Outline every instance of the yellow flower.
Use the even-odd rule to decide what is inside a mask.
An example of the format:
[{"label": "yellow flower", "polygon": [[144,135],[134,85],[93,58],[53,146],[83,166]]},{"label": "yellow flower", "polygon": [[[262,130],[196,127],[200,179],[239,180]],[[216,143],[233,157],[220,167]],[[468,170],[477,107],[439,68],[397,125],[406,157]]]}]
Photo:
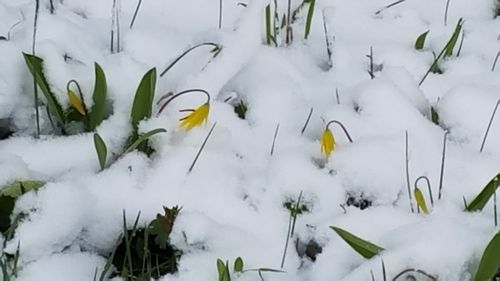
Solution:
[{"label": "yellow flower", "polygon": [[68,95],[70,103],[81,115],[85,116],[85,112],[83,103],[82,102],[78,97],[75,92],[71,91],[73,90],[68,90]]},{"label": "yellow flower", "polygon": [[328,158],[332,152],[335,148],[335,140],[333,135],[331,131],[327,127],[324,131],[321,138],[321,150]]},{"label": "yellow flower", "polygon": [[201,124],[202,123],[207,121],[207,119],[209,112],[210,107],[208,102],[198,107],[198,108],[194,110],[186,116],[179,120],[181,121],[180,126],[185,129],[189,130]]}]

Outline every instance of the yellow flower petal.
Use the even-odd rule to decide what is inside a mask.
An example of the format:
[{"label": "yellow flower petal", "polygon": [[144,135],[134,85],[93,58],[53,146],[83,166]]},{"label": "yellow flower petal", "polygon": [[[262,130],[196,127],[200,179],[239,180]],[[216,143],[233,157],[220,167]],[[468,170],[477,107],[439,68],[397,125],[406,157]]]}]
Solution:
[{"label": "yellow flower petal", "polygon": [[209,103],[205,103],[193,111],[183,118],[182,117],[180,126],[185,129],[189,130],[201,124],[207,120],[210,108]]},{"label": "yellow flower petal", "polygon": [[414,191],[414,195],[417,203],[417,205],[423,213],[428,214],[429,212],[429,211],[426,204],[425,199],[421,191],[416,187]]},{"label": "yellow flower petal", "polygon": [[331,131],[328,128],[324,130],[324,131],[321,138],[321,151],[328,157],[330,156],[332,152],[335,148],[335,140],[333,135]]},{"label": "yellow flower petal", "polygon": [[79,98],[76,94],[76,93],[71,90],[69,90],[68,93],[68,95],[71,106],[75,108],[81,115],[85,115],[85,112],[83,104]]}]

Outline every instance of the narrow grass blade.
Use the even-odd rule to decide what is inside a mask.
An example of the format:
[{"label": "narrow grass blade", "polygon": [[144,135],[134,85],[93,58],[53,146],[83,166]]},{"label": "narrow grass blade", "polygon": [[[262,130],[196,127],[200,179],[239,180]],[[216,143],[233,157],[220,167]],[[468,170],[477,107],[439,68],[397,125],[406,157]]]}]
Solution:
[{"label": "narrow grass blade", "polygon": [[107,83],[104,71],[98,63],[95,63],[95,83],[93,95],[93,103],[90,114],[90,130],[95,130],[98,125],[104,120],[106,113],[107,89]]},{"label": "narrow grass blade", "polygon": [[425,42],[427,36],[429,32],[429,30],[427,30],[427,31],[418,36],[417,40],[416,41],[414,46],[416,50],[419,50],[423,49]]},{"label": "narrow grass blade", "polygon": [[357,252],[364,257],[368,259],[372,258],[384,249],[370,242],[360,238],[352,234],[347,231],[340,228],[334,226],[330,226],[337,234]]},{"label": "narrow grass blade", "polygon": [[304,38],[307,39],[310,33],[312,21],[314,13],[315,4],[315,0],[310,0],[309,7],[306,19],[305,30],[305,34]]},{"label": "narrow grass blade", "polygon": [[49,108],[51,113],[55,116],[57,121],[61,126],[66,123],[65,116],[62,108],[55,96],[51,91],[48,83],[44,75],[43,70],[43,60],[36,56],[24,53],[23,53],[25,61],[32,75],[35,77],[36,83],[41,90],[47,100],[47,104]]},{"label": "narrow grass blade", "polygon": [[213,131],[214,130],[217,123],[214,123],[206,137],[203,142],[191,165],[188,171],[188,174],[191,173],[197,161],[207,142]]},{"label": "narrow grass blade", "polygon": [[101,170],[104,170],[106,165],[107,153],[107,147],[105,143],[99,134],[95,133],[94,136],[94,143],[96,150],[100,166]]},{"label": "narrow grass blade", "polygon": [[125,150],[124,154],[128,153],[134,150],[142,143],[146,141],[152,136],[156,134],[163,133],[167,132],[166,131],[166,130],[162,128],[158,128],[150,131],[144,134],[138,136],[138,138]]},{"label": "narrow grass blade", "polygon": [[500,232],[498,232],[489,243],[484,251],[480,261],[479,266],[474,279],[476,281],[482,281],[493,280],[492,278],[500,267]]},{"label": "narrow grass blade", "polygon": [[499,176],[500,178],[500,173],[499,173],[492,179],[476,197],[471,203],[467,205],[466,211],[472,212],[477,211],[481,211],[485,206],[489,200],[493,195],[499,186],[500,185]]}]

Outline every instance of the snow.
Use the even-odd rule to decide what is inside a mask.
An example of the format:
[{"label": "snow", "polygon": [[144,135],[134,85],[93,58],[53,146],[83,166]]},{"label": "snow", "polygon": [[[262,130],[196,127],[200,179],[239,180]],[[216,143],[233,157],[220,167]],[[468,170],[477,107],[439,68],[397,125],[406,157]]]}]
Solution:
[{"label": "snow", "polygon": [[[35,53],[44,59],[45,75],[63,108],[70,107],[65,87],[70,78],[79,80],[87,106],[92,104],[95,61],[105,70],[113,114],[96,129],[108,146],[108,167],[101,172],[91,133],[55,137],[45,112],[41,112],[42,137],[34,139],[33,82],[21,53],[31,53],[34,1],[4,0],[0,2],[0,35],[6,34],[12,25],[25,17],[11,32],[10,41],[0,41],[0,125],[11,123],[14,135],[0,141],[0,187],[18,180],[37,179],[48,183],[38,191],[30,191],[17,200],[14,213],[28,213],[3,251],[13,253],[20,244],[20,272],[16,280],[90,280],[104,265],[122,230],[123,211],[130,226],[140,211],[139,225],[145,225],[163,211],[162,207],[183,206],[169,241],[183,252],[177,273],[160,277],[166,281],[217,280],[216,259],[232,260],[241,255],[247,268],[280,268],[290,213],[283,205],[287,200],[296,200],[301,192],[310,212],[298,215],[294,237],[290,241],[282,273],[263,273],[266,280],[356,281],[369,280],[372,270],[377,280],[382,280],[382,259],[390,279],[407,268],[421,269],[444,280],[471,280],[485,246],[499,228],[495,224],[491,200],[481,213],[464,212],[463,198],[470,202],[500,170],[500,117],[495,116],[482,153],[479,149],[500,93],[499,66],[492,72],[493,61],[500,47],[499,34],[500,21],[493,14],[493,0],[451,0],[446,27],[444,23],[445,0],[407,1],[374,15],[391,0],[317,0],[310,37],[303,40],[306,7],[293,25],[294,39],[292,45],[266,46],[264,6],[275,1],[253,0],[245,8],[236,1],[224,1],[222,27],[218,29],[219,0],[143,1],[133,29],[129,27],[137,1],[121,0],[121,53],[110,54],[111,0],[55,0],[56,14],[49,14],[49,1],[41,1]],[[187,48],[208,41],[223,47],[215,58],[208,47],[196,48],[162,77],[157,77],[156,101],[166,94],[194,88],[205,89],[211,95],[208,123],[188,131],[179,128],[180,109],[195,108],[205,101],[205,96],[198,93],[181,96],[156,117],[159,107],[155,105],[152,119],[141,121],[140,133],[163,127],[168,131],[149,140],[155,151],[150,157],[135,151],[122,156],[123,147],[131,131],[129,116],[135,92],[143,73],[156,66],[158,75]],[[411,213],[408,198],[405,151],[405,133],[408,137],[410,188],[419,176],[429,177],[435,202],[430,214]],[[464,41],[460,56],[454,55],[439,62],[443,74],[430,74],[419,87],[420,80],[448,40],[459,18],[464,18]],[[335,225],[385,248],[384,252],[371,259],[363,259],[329,227]],[[329,120],[341,121],[353,139],[352,144],[336,124],[330,126],[338,145],[328,160],[320,151],[320,136]],[[294,239],[306,244],[312,239],[323,248],[315,261],[298,255]],[[324,11],[333,42],[332,69],[328,69],[322,16]],[[448,132],[442,198],[438,201],[444,131]],[[349,196],[368,199],[372,205],[363,210],[346,204]],[[187,172],[212,125],[216,126],[192,171]],[[235,114],[233,106],[242,100],[248,107],[244,121]],[[368,74],[370,46],[375,64],[382,66],[371,80]],[[417,36],[430,29],[423,50],[413,49]],[[256,271],[239,275],[238,280],[261,280]],[[431,106],[439,113],[439,125],[431,122]],[[287,1],[278,0],[280,13],[284,13]],[[312,107],[313,112],[305,132],[301,132]],[[270,154],[277,125],[274,153]],[[427,200],[427,187],[421,186]]]}]

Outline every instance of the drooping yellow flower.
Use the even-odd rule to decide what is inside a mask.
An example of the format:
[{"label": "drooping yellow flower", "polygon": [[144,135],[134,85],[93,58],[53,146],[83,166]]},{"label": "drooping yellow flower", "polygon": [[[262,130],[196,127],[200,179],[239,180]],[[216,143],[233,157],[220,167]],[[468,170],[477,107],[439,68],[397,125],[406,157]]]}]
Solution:
[{"label": "drooping yellow flower", "polygon": [[332,152],[335,148],[335,140],[332,132],[327,127],[324,131],[321,138],[321,151],[328,157],[330,156]]},{"label": "drooping yellow flower", "polygon": [[71,106],[77,110],[81,115],[85,116],[85,112],[84,107],[82,102],[73,90],[68,90],[68,95]]},{"label": "drooping yellow flower", "polygon": [[421,191],[416,186],[414,192],[415,199],[417,203],[418,208],[424,213],[427,214],[429,213],[429,209],[428,208],[424,197]]},{"label": "drooping yellow flower", "polygon": [[189,130],[207,121],[208,116],[210,107],[208,102],[207,102],[197,108],[186,116],[179,120],[181,121],[180,126],[185,129]]}]

